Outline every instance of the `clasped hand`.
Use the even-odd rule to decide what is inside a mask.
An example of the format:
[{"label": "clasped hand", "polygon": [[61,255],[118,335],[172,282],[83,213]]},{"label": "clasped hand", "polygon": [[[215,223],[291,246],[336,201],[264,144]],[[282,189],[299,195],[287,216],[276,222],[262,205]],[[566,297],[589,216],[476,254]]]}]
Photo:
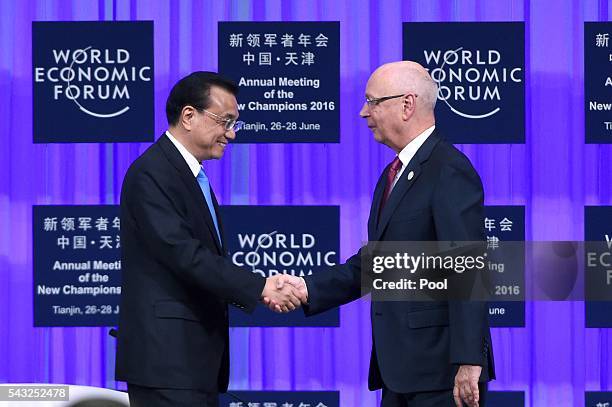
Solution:
[{"label": "clasped hand", "polygon": [[270,310],[281,313],[285,313],[296,309],[307,302],[308,296],[307,288],[303,278],[284,274],[280,274],[275,276],[267,278],[262,295],[262,301]]}]

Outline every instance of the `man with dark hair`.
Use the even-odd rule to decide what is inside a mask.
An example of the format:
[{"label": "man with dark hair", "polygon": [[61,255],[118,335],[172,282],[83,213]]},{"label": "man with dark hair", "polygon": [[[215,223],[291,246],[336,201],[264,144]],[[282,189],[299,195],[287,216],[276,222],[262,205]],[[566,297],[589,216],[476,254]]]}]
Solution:
[{"label": "man with dark hair", "polygon": [[167,100],[166,109],[166,114],[169,125],[175,126],[178,122],[183,107],[187,105],[191,105],[199,109],[208,109],[210,102],[210,91],[213,86],[219,88],[236,96],[238,92],[238,87],[234,82],[230,81],[215,73],[202,71],[195,72],[179,81],[173,88]]},{"label": "man with dark hair", "polygon": [[229,378],[229,353],[228,302],[250,313],[263,297],[274,299],[276,311],[294,310],[305,298],[291,286],[277,290],[275,278],[266,279],[237,267],[226,257],[227,251],[217,201],[200,162],[205,160],[221,158],[229,141],[233,139],[243,123],[237,121],[236,85],[213,72],[195,72],[179,81],[170,92],[166,107],[169,129],[131,165],[124,179],[121,196],[121,228],[123,280],[116,364],[116,379],[127,382],[131,406],[218,406],[218,393],[227,390]]}]

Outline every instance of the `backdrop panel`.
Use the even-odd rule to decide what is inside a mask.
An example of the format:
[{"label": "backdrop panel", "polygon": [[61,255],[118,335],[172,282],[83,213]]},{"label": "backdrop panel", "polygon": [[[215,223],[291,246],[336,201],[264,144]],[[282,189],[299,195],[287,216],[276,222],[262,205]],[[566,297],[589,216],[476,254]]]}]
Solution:
[{"label": "backdrop panel", "polygon": [[[369,73],[380,64],[402,58],[402,22],[525,21],[525,145],[467,145],[459,147],[470,157],[484,182],[487,205],[525,205],[527,240],[582,239],[584,205],[612,205],[610,145],[584,145],[583,21],[608,21],[612,12],[612,0],[573,0],[539,1],[517,0],[385,0],[314,0],[190,1],[4,0],[0,2],[0,308],[0,382],[53,382],[122,388],[114,379],[114,341],[103,328],[34,328],[32,301],[32,205],[117,204],[126,167],[150,144],[144,143],[98,144],[32,144],[32,21],[103,21],[150,20],[154,21],[155,109],[155,138],[165,130],[164,102],[171,85],[193,70],[217,70],[218,21],[340,21],[340,144],[234,145],[221,162],[207,163],[207,173],[223,205],[340,205],[341,260],[351,256],[366,238],[366,223],[373,189],[381,170],[393,158],[390,150],[376,143],[359,114]],[[232,328],[232,388],[255,390],[339,390],[341,406],[375,406],[379,396],[366,388],[371,335],[367,299],[342,307],[340,328]],[[525,391],[526,406],[583,406],[586,390],[609,391],[612,377],[610,366],[611,337],[607,329],[585,329],[583,303],[527,303],[525,328],[497,328],[493,333],[498,380],[491,385],[491,389]],[[316,359],[317,368],[304,368]]]}]

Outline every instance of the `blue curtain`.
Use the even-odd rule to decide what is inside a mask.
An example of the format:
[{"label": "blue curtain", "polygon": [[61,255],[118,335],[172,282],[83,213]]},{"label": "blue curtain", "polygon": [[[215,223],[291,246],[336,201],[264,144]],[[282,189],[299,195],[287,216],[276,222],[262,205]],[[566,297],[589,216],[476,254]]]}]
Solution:
[{"label": "blue curtain", "polygon": [[[32,235],[31,206],[37,204],[117,204],[125,169],[149,144],[32,144],[32,92],[31,21],[116,20],[153,20],[155,28],[155,81],[156,137],[165,130],[164,100],[176,80],[194,70],[217,70],[217,21],[341,21],[341,144],[306,145],[233,145],[222,161],[207,164],[207,172],[222,204],[341,205],[341,259],[349,257],[366,238],[366,224],[373,188],[382,169],[392,158],[392,151],[376,143],[359,114],[368,75],[380,64],[402,59],[402,21],[526,21],[526,143],[522,145],[460,145],[483,178],[487,205],[526,205],[528,240],[578,240],[583,238],[583,205],[612,205],[610,145],[584,145],[583,21],[610,21],[612,0],[408,0],[311,0],[194,1],[93,0],[1,0],[0,11],[0,382],[52,382],[122,388],[114,379],[114,341],[103,328],[33,328]],[[368,300],[362,300],[341,308],[341,328],[232,328],[232,389],[340,390],[342,406],[375,406],[380,396],[367,390],[367,374],[371,339]],[[584,390],[611,390],[610,337],[607,329],[584,329],[584,303],[527,303],[526,328],[494,328],[493,333],[498,379],[491,389],[525,391],[528,406],[583,406]]]}]

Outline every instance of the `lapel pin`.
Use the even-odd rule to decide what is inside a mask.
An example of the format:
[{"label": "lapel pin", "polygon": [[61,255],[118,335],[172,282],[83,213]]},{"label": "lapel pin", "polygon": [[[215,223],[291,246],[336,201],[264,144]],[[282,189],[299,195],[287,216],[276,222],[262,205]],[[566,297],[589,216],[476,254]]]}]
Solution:
[{"label": "lapel pin", "polygon": [[408,180],[412,180],[414,176],[414,171],[410,171],[408,174],[407,178]]}]

